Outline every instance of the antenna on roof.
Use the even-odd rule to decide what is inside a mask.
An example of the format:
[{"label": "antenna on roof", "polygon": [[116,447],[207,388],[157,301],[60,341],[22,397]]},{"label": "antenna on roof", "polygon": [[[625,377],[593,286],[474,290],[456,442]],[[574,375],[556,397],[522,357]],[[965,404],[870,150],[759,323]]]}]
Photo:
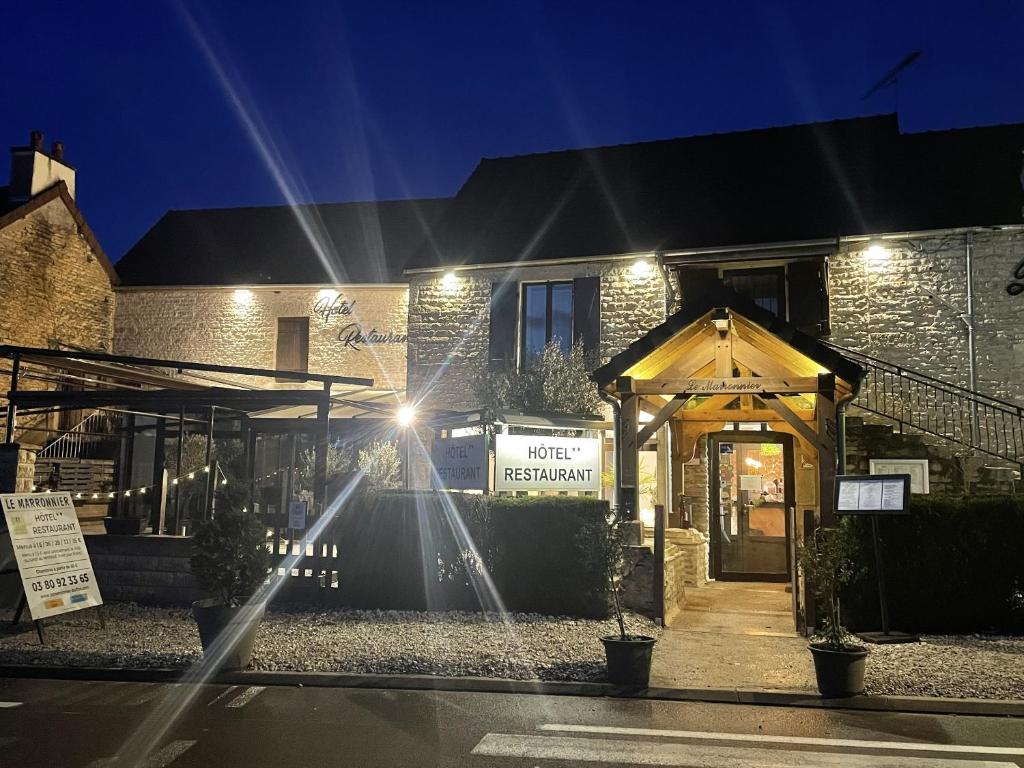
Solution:
[{"label": "antenna on roof", "polygon": [[912,66],[923,53],[919,50],[915,50],[907,55],[894,67],[890,70],[861,97],[861,101],[866,100],[878,92],[897,83],[902,72]]}]

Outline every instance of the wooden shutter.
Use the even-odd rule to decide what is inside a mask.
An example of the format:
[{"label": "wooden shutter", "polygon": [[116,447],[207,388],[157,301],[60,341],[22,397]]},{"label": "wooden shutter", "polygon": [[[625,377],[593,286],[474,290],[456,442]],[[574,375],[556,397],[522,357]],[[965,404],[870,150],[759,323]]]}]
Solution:
[{"label": "wooden shutter", "polygon": [[587,359],[595,365],[599,362],[600,330],[600,276],[575,278],[573,282],[573,343],[582,343]]},{"label": "wooden shutter", "polygon": [[787,265],[787,270],[789,305],[789,321],[802,331],[816,337],[824,336],[830,334],[827,277],[827,267],[825,259],[795,261]]},{"label": "wooden shutter", "polygon": [[714,288],[719,280],[718,267],[684,267],[679,270],[680,289],[684,306],[688,303],[697,300],[700,296]]},{"label": "wooden shutter", "polygon": [[292,317],[290,318],[278,318],[277,333],[276,361],[275,366],[277,370],[307,372],[308,366],[309,317]]},{"label": "wooden shutter", "polygon": [[491,371],[505,370],[513,368],[516,360],[517,334],[518,283],[514,281],[492,282],[490,310],[488,366]]}]

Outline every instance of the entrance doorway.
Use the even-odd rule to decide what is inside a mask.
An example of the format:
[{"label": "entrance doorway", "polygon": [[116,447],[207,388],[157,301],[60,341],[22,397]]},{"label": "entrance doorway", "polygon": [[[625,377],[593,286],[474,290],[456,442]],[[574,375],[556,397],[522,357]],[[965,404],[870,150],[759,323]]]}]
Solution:
[{"label": "entrance doorway", "polygon": [[789,434],[744,431],[718,432],[710,437],[710,486],[711,518],[709,527],[711,538],[710,564],[713,578],[724,581],[786,582],[790,580],[791,569],[790,540],[792,535],[789,511],[794,505],[793,439]]}]

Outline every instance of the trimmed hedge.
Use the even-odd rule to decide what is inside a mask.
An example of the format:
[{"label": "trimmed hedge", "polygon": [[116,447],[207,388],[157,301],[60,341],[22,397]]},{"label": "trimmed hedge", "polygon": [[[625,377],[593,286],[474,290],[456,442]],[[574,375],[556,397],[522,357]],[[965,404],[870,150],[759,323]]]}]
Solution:
[{"label": "trimmed hedge", "polygon": [[505,498],[442,492],[410,491],[381,491],[353,499],[333,522],[330,537],[338,548],[340,603],[353,608],[431,610],[508,610],[560,615],[607,616],[609,598],[602,556],[609,533],[607,502],[586,498],[564,497]]},{"label": "trimmed hedge", "polygon": [[[888,517],[879,519],[891,628],[915,632],[1024,632],[1024,497],[932,498],[913,497],[910,516]],[[851,628],[859,630],[878,629],[880,624],[870,519],[853,517],[849,522],[858,547],[858,561],[866,566],[863,576],[847,591],[843,614]]]}]

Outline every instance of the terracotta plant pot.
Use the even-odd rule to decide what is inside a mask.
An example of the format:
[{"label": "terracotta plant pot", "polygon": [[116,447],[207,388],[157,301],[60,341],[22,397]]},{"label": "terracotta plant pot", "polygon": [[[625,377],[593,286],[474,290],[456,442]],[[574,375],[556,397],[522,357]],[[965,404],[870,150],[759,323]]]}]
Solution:
[{"label": "terracotta plant pot", "polygon": [[652,654],[656,639],[648,636],[636,635],[626,635],[624,639],[621,635],[611,635],[600,638],[604,646],[606,655],[608,680],[616,685],[640,688],[647,688],[649,683]]},{"label": "terracotta plant pot", "polygon": [[229,607],[212,598],[193,602],[192,611],[197,623],[205,660],[214,663],[217,669],[234,670],[246,668],[250,663],[257,632],[265,611],[265,604],[243,605],[236,607]]},{"label": "terracotta plant pot", "polygon": [[865,664],[868,651],[864,647],[852,646],[839,651],[819,644],[808,645],[814,661],[817,684],[820,694],[827,698],[844,698],[864,693],[864,684]]}]

